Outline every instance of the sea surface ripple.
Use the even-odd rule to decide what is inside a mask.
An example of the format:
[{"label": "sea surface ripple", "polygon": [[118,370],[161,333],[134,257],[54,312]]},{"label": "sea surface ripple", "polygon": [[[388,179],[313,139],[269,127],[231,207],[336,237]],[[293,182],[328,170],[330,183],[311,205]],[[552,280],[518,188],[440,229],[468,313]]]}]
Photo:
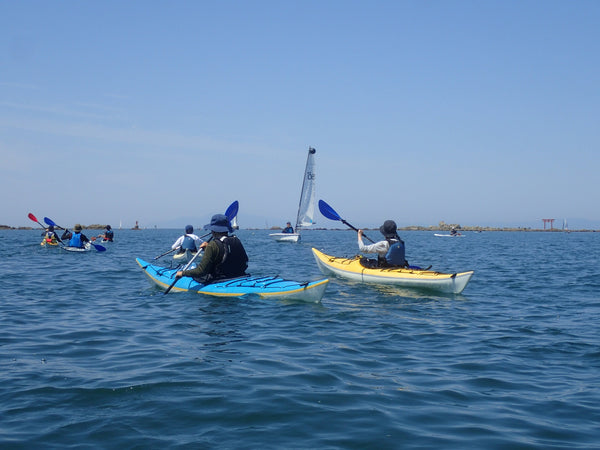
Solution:
[{"label": "sea surface ripple", "polygon": [[[332,279],[320,305],[253,298],[223,299],[178,292],[166,295],[152,286],[135,262],[135,256],[150,260],[169,249],[182,230],[116,230],[115,242],[106,244],[107,251],[78,254],[40,247],[40,230],[0,230],[0,266],[2,299],[0,303],[0,448],[223,448],[228,449],[307,448],[454,448],[587,449],[600,447],[600,233],[489,232],[469,233],[463,238],[439,238],[428,232],[402,232],[409,262],[449,272],[476,270],[463,295],[445,295]],[[323,278],[311,254],[312,246],[339,257],[357,254],[356,234],[350,230],[304,231],[301,244],[273,243],[265,230],[239,230],[251,260],[249,272],[304,281]],[[168,255],[159,261],[165,266],[173,263]]]}]

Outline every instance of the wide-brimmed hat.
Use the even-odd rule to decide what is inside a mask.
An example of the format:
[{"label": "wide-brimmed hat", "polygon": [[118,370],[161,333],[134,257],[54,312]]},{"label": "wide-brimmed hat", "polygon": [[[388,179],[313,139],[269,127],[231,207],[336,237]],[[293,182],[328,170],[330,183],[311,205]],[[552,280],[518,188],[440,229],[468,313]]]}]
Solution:
[{"label": "wide-brimmed hat", "polygon": [[185,233],[188,234],[189,234],[193,233],[194,229],[193,231],[193,226],[191,225],[186,225],[185,229]]},{"label": "wide-brimmed hat", "polygon": [[382,233],[384,237],[392,237],[396,236],[397,232],[397,227],[396,223],[392,220],[386,220],[383,225],[379,228],[380,232]]},{"label": "wide-brimmed hat", "polygon": [[76,224],[73,229],[74,229],[75,232],[79,232],[82,231],[82,226],[80,224]]},{"label": "wide-brimmed hat", "polygon": [[217,232],[233,232],[229,219],[225,215],[221,214],[216,214],[212,216],[210,224],[204,225],[203,229]]}]

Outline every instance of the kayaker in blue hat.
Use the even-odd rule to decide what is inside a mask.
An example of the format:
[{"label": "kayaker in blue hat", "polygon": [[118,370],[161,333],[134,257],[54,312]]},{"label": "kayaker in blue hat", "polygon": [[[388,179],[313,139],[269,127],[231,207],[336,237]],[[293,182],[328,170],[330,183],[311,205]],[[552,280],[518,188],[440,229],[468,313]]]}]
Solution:
[{"label": "kayaker in blue hat", "polygon": [[210,223],[204,226],[204,229],[210,230],[212,235],[208,242],[204,242],[200,245],[200,249],[204,249],[204,254],[200,263],[195,269],[179,271],[175,274],[177,278],[188,276],[193,278],[200,283],[207,284],[216,280],[220,280],[230,278],[234,278],[246,275],[246,271],[248,262],[248,257],[244,248],[238,237],[234,235],[230,236],[229,233],[233,231],[229,219],[224,214],[216,214],[212,216]]},{"label": "kayaker in blue hat", "polygon": [[377,253],[378,256],[377,261],[364,258],[361,259],[361,264],[366,267],[408,267],[408,263],[405,258],[405,245],[403,240],[398,236],[396,223],[392,220],[386,220],[379,229],[385,239],[370,245],[365,245],[362,239],[363,231],[358,229],[358,244],[360,253]]},{"label": "kayaker in blue hat", "polygon": [[171,248],[174,249],[179,249],[177,253],[183,253],[187,250],[189,250],[194,253],[195,253],[199,250],[202,243],[204,242],[201,238],[194,234],[194,230],[192,225],[186,225],[185,229],[185,233],[177,239]]}]

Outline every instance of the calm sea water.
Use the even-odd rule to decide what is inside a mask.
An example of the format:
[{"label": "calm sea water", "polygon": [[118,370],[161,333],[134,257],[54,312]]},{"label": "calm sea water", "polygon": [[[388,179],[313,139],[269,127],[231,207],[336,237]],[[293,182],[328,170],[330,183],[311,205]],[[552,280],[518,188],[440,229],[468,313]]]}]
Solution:
[{"label": "calm sea water", "polygon": [[[116,242],[106,245],[108,251],[77,254],[39,247],[39,231],[0,231],[0,383],[0,448],[296,448],[512,448],[600,448],[600,233],[489,232],[468,234],[463,238],[438,238],[427,232],[403,232],[409,262],[443,271],[476,270],[463,295],[447,296],[332,280],[320,305],[256,299],[219,299],[184,293],[164,294],[153,288],[135,262],[135,257],[151,259],[169,249],[181,230],[116,230]],[[343,231],[308,231],[301,244],[271,243],[267,231],[239,231],[250,257],[251,274],[274,274],[303,281],[322,277],[311,254],[311,245],[338,256],[356,254],[355,233]]]}]

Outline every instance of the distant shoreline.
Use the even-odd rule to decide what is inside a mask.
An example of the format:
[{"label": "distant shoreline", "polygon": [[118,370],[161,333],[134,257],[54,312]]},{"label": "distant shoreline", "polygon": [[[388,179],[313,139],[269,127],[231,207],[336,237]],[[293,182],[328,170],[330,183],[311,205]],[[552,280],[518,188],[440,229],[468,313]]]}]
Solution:
[{"label": "distant shoreline", "polygon": [[[454,228],[459,233],[475,233],[487,231],[518,232],[596,232],[600,232],[600,230],[590,229],[570,229],[566,230],[554,228],[552,229],[543,229],[520,227],[480,227],[470,226],[468,227]],[[398,227],[398,231],[437,231],[450,232],[452,228],[433,226],[426,227],[424,226],[408,226],[406,227]],[[352,231],[354,231],[348,228],[310,228],[303,231],[320,230]],[[366,231],[378,231],[380,228],[361,228]],[[258,230],[263,228],[247,228],[250,230]],[[269,231],[277,230],[282,228],[270,228]]]},{"label": "distant shoreline", "polygon": [[[489,227],[469,226],[467,227],[455,228],[458,233],[475,233],[488,231],[501,232],[546,232],[553,233],[557,232],[561,233],[580,232],[600,232],[600,230],[592,229],[571,229],[565,230],[556,228],[550,229],[544,229],[520,227]],[[432,226],[427,227],[423,226],[398,227],[398,231],[437,231],[450,232],[451,228],[446,227]],[[12,227],[4,225],[0,225],[0,230],[36,230],[43,231],[43,229],[29,226],[17,227]],[[311,228],[303,230],[304,231],[330,230],[335,231],[353,231],[348,228],[326,228],[321,227],[317,228]],[[83,230],[103,230],[106,226],[96,225],[83,226]],[[242,228],[240,229],[253,230],[259,230],[272,231],[281,230],[281,227],[261,228],[251,228]],[[378,228],[362,228],[366,231],[378,231]],[[161,228],[152,227],[146,229],[156,230]],[[133,230],[142,230],[142,228],[130,228]]]}]

